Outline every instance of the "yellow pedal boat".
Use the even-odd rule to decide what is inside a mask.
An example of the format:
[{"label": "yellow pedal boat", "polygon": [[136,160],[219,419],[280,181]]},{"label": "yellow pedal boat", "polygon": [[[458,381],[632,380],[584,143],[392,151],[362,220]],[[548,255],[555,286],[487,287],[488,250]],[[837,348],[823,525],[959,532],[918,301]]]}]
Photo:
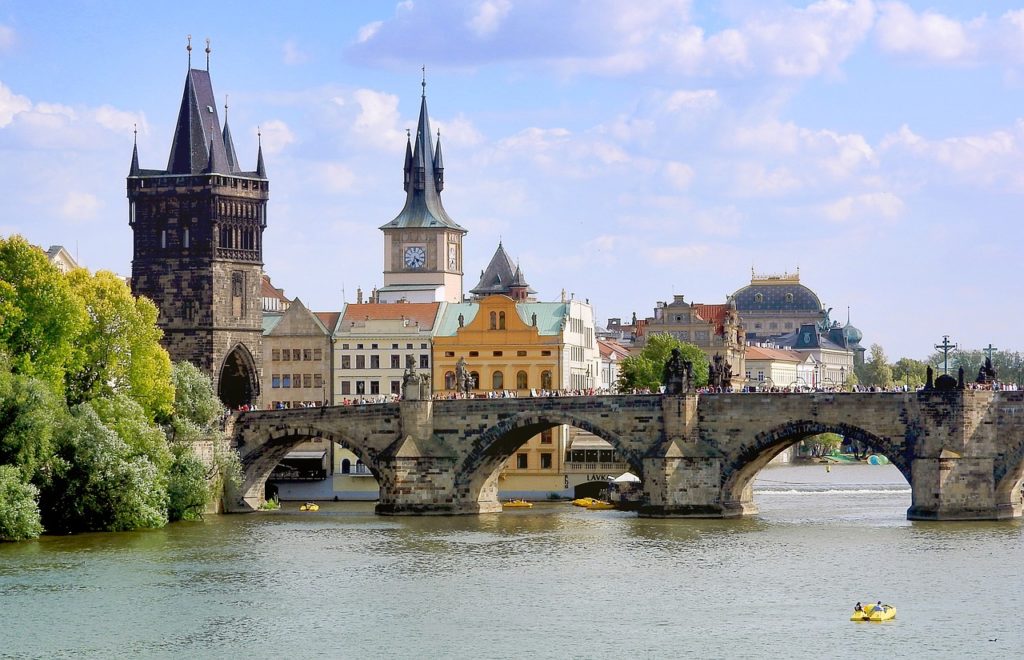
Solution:
[{"label": "yellow pedal boat", "polygon": [[867,604],[862,607],[862,610],[855,610],[851,616],[851,621],[868,621],[879,622],[894,619],[896,615],[896,608],[890,605]]},{"label": "yellow pedal boat", "polygon": [[611,503],[606,501],[594,499],[585,507],[589,510],[606,510],[615,509],[615,506]]},{"label": "yellow pedal boat", "polygon": [[503,508],[532,508],[534,503],[526,501],[522,499],[512,499],[502,504]]},{"label": "yellow pedal boat", "polygon": [[299,507],[299,511],[308,511],[315,512],[319,510],[319,505],[315,503],[311,502],[306,502]]},{"label": "yellow pedal boat", "polygon": [[595,498],[587,497],[579,498],[572,501],[572,504],[575,506],[586,508],[592,503],[596,501]]}]

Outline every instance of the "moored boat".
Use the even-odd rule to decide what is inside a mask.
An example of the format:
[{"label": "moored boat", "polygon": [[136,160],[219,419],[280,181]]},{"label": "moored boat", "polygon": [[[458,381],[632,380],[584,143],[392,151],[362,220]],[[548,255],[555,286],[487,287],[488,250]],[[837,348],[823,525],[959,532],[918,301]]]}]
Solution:
[{"label": "moored boat", "polygon": [[587,497],[579,498],[572,501],[573,506],[583,507],[586,508],[592,503],[596,501],[595,498]]},{"label": "moored boat", "polygon": [[533,508],[533,503],[522,499],[512,499],[502,504],[503,508]]},{"label": "moored boat", "polygon": [[593,499],[590,503],[585,506],[589,510],[605,510],[616,509],[615,505],[609,502],[602,500]]},{"label": "moored boat", "polygon": [[313,502],[306,502],[299,507],[299,511],[309,511],[314,512],[319,510],[319,505]]}]

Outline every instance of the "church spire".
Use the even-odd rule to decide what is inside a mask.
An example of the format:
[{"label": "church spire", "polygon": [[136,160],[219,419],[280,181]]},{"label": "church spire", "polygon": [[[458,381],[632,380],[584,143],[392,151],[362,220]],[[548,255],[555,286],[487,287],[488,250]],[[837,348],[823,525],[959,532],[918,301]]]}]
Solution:
[{"label": "church spire", "polygon": [[262,148],[261,134],[258,129],[258,140],[259,144],[258,151],[256,175],[260,178],[266,179],[267,177]]},{"label": "church spire", "polygon": [[225,97],[224,112],[225,110],[225,119],[223,131],[223,139],[226,155],[226,159],[231,173],[239,172],[240,168],[238,159],[228,121],[228,108],[227,97]]},{"label": "church spire", "polygon": [[432,139],[425,90],[425,77],[421,83],[423,90],[415,139],[407,142],[405,161],[404,187],[407,194],[405,205],[401,213],[393,220],[380,228],[411,227],[444,227],[464,231],[461,227],[450,218],[443,207],[440,197],[440,193],[443,187],[443,177],[436,167],[435,162],[440,166],[440,151],[435,151]]},{"label": "church spire", "polygon": [[[167,168],[168,174],[202,174],[211,161],[226,162],[227,158],[209,72],[204,70],[190,69],[187,74]],[[210,148],[218,153],[211,155]]]},{"label": "church spire", "polygon": [[411,139],[410,132],[407,128],[407,143],[404,167],[404,183],[403,188],[407,193],[411,184],[412,177],[413,161]]},{"label": "church spire", "polygon": [[440,135],[440,131],[438,128],[437,136],[437,140],[435,152],[433,158],[433,164],[435,179],[435,184],[436,188],[439,193],[443,190],[443,161],[441,149]]},{"label": "church spire", "polygon": [[133,151],[130,168],[129,176],[138,176],[141,172],[139,164],[137,145],[137,125],[134,129]]}]

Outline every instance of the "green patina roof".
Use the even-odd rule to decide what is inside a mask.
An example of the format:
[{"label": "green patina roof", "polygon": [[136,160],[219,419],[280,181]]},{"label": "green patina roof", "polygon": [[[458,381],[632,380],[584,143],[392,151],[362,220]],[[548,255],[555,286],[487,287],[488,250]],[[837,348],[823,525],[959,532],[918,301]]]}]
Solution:
[{"label": "green patina roof", "polygon": [[[563,321],[568,315],[569,307],[568,303],[535,302],[533,303],[517,303],[516,308],[519,316],[526,325],[532,325],[532,315],[537,314],[537,326],[541,336],[553,336],[561,334]],[[464,325],[469,325],[479,312],[480,303],[459,303],[457,304],[448,304],[435,332],[435,336],[455,336],[459,327],[458,318],[461,313],[464,317]]]},{"label": "green patina roof", "polygon": [[283,314],[272,314],[264,313],[262,320],[262,331],[263,335],[267,335],[275,328],[282,318]]},{"label": "green patina roof", "polygon": [[479,310],[479,304],[473,303],[450,303],[445,306],[445,310],[435,328],[434,336],[455,336],[459,326],[458,318],[461,313],[464,317],[464,324],[467,325],[472,322]]}]

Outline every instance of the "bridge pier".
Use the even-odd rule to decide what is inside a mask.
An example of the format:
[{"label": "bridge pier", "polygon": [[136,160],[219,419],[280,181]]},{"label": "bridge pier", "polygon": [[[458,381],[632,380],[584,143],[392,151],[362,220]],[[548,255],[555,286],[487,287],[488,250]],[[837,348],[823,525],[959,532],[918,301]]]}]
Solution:
[{"label": "bridge pier", "polygon": [[986,457],[977,458],[956,456],[951,452],[943,452],[943,456],[936,458],[916,458],[912,465],[912,505],[907,513],[908,519],[941,521],[994,520],[1018,517],[1021,511],[998,504],[996,496],[993,459]]},{"label": "bridge pier", "polygon": [[744,503],[723,501],[720,480],[722,469],[722,459],[714,456],[673,456],[662,458],[644,458],[644,471],[645,500],[639,511],[640,517],[665,518],[728,518],[757,513],[756,507],[751,499]]}]

